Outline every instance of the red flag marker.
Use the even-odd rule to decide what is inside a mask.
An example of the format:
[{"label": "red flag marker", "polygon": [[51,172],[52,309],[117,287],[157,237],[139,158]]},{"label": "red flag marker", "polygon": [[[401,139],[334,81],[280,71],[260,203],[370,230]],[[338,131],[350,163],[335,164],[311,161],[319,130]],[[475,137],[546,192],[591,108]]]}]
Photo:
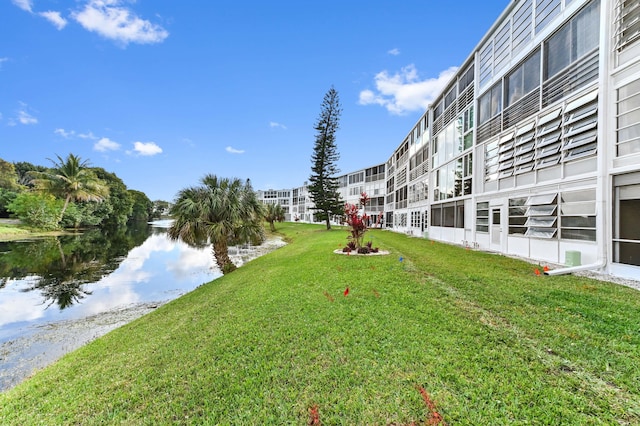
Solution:
[{"label": "red flag marker", "polygon": [[540,270],[536,268],[534,272],[535,272],[535,275],[539,276],[540,274]]},{"label": "red flag marker", "polygon": [[349,287],[347,287],[344,291],[344,296],[347,296],[349,293]]},{"label": "red flag marker", "polygon": [[321,424],[319,416],[318,406],[316,405],[315,405],[311,407],[310,406],[309,411],[310,418],[309,425],[313,426]]},{"label": "red flag marker", "polygon": [[545,265],[543,269],[544,272],[548,272],[549,271],[549,267]]}]

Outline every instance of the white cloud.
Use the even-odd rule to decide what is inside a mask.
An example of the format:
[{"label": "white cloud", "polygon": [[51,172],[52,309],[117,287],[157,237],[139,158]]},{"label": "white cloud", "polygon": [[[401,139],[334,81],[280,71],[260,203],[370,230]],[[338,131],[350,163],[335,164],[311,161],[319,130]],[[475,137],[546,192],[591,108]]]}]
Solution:
[{"label": "white cloud", "polygon": [[37,118],[33,117],[28,111],[27,113],[27,106],[26,104],[21,102],[21,109],[18,110],[16,119],[20,124],[27,125],[37,124],[38,122]]},{"label": "white cloud", "polygon": [[66,130],[62,128],[55,128],[54,133],[68,139],[73,138],[78,138],[88,140],[93,140],[97,141],[101,139],[107,139],[105,138],[100,138],[96,136],[90,131],[86,133],[78,133],[74,130]]},{"label": "white cloud", "polygon": [[236,149],[230,146],[227,146],[226,149],[227,152],[233,154],[242,154],[246,151],[242,150]]},{"label": "white cloud", "polygon": [[93,132],[90,132],[86,133],[78,133],[77,136],[82,139],[98,140],[99,138],[92,133]]},{"label": "white cloud", "polygon": [[0,69],[2,69],[2,64],[10,59],[6,57],[0,57]]},{"label": "white cloud", "polygon": [[394,48],[390,50],[387,53],[391,55],[396,56],[400,54],[400,50],[398,48]]},{"label": "white cloud", "polygon": [[105,137],[104,137],[97,141],[94,145],[94,150],[101,152],[112,151],[118,150],[120,148],[120,144]]},{"label": "white cloud", "polygon": [[131,11],[125,7],[120,6],[121,0],[90,0],[81,11],[72,13],[72,17],[87,30],[94,32],[108,39],[114,40],[126,46],[129,42],[144,44],[161,42],[168,37],[169,33],[162,27],[140,18]]},{"label": "white cloud", "polygon": [[78,133],[74,130],[67,130],[59,128],[52,131],[57,135],[59,135],[67,139],[73,138],[88,139],[95,141],[101,139],[92,133],[94,132],[82,133]]},{"label": "white cloud", "polygon": [[140,155],[147,156],[151,156],[159,154],[163,152],[162,148],[159,147],[156,143],[152,142],[134,142],[134,151]]},{"label": "white cloud", "polygon": [[54,133],[59,135],[67,139],[72,137],[75,135],[75,131],[71,130],[72,131],[65,131],[67,130],[60,128],[58,128],[54,130]]},{"label": "white cloud", "polygon": [[53,24],[58,30],[62,30],[68,23],[66,19],[61,16],[60,12],[54,11],[48,11],[44,12],[40,12],[39,15],[45,18]]},{"label": "white cloud", "polygon": [[20,8],[28,12],[32,12],[32,3],[34,3],[30,0],[12,0],[13,3]]},{"label": "white cloud", "polygon": [[269,126],[272,128],[280,128],[285,130],[288,128],[284,125],[273,121],[269,123]]},{"label": "white cloud", "polygon": [[458,67],[451,67],[441,72],[437,78],[430,78],[420,81],[416,67],[412,64],[391,76],[386,70],[378,73],[375,77],[376,92],[369,90],[363,90],[360,94],[359,101],[360,105],[379,105],[385,107],[390,113],[400,115],[410,111],[424,111],[456,73]]}]

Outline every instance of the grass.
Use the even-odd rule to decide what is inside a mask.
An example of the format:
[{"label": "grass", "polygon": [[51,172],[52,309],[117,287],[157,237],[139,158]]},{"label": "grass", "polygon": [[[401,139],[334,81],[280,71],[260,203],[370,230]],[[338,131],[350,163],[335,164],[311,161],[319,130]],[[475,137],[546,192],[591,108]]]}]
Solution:
[{"label": "grass", "polygon": [[0,224],[0,241],[8,241],[12,239],[25,237],[29,235],[30,231],[22,228],[17,225],[7,224]]},{"label": "grass", "polygon": [[[392,253],[387,256],[345,256],[332,253],[346,242],[345,230],[326,231],[320,226],[288,223],[277,226],[291,243],[244,266],[75,351],[8,392],[0,394],[0,425],[56,424],[116,424],[139,425],[172,424],[335,424],[400,425],[436,423],[438,413],[448,425],[546,424],[581,425],[637,424],[640,420],[640,292],[625,287],[574,276],[535,276],[535,265],[517,260],[384,231],[370,231],[375,245]],[[430,398],[436,409],[425,403]]]},{"label": "grass", "polygon": [[0,223],[0,242],[19,240],[21,239],[48,236],[60,235],[64,233],[63,231],[44,231],[36,230],[20,224],[6,223]]}]

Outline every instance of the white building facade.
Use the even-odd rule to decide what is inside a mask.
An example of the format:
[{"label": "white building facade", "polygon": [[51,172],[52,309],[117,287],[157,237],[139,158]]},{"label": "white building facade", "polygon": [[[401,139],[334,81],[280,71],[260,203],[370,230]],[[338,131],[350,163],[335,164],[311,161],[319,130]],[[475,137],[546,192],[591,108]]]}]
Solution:
[{"label": "white building facade", "polygon": [[[640,0],[515,0],[510,3],[446,87],[382,165],[385,180],[378,179],[381,168],[363,169],[340,177],[344,200],[351,202],[361,188],[376,200],[377,213],[383,212],[385,228],[396,231],[542,262],[596,270],[618,276],[640,279]],[[367,187],[367,173],[376,177],[375,185]]]}]

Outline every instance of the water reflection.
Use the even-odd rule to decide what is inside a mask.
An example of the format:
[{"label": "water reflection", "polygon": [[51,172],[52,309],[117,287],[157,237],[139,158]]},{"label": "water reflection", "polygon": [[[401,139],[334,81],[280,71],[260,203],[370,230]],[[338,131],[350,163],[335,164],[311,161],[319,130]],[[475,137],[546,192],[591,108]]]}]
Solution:
[{"label": "water reflection", "polygon": [[[61,356],[106,333],[151,311],[156,307],[222,275],[214,262],[210,246],[196,249],[178,241],[171,241],[166,235],[167,221],[153,225],[111,233],[89,232],[79,235],[0,244],[0,392],[10,388],[38,369],[44,367]],[[230,247],[230,254],[235,264],[239,266],[260,255],[283,245],[281,240],[268,241],[260,247]]]},{"label": "water reflection", "polygon": [[168,300],[193,289],[199,285],[221,275],[216,269],[209,248],[196,249],[179,242],[169,240],[166,236],[166,223],[159,223],[154,226],[139,227],[112,233],[91,231],[76,235],[16,242],[0,243],[0,340],[10,329],[10,325],[74,318],[78,318],[137,303]]}]

